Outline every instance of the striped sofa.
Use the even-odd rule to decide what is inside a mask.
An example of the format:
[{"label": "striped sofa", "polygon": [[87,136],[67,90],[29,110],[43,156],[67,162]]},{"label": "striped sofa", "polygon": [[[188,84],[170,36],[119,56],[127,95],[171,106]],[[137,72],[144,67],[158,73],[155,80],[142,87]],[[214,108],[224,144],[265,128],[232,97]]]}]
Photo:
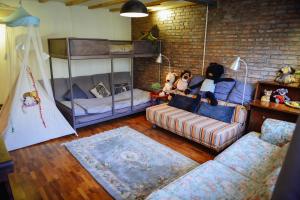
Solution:
[{"label": "striped sofa", "polygon": [[[218,152],[222,150],[231,144],[239,138],[242,134],[245,128],[245,124],[247,116],[247,111],[244,106],[226,102],[219,101],[219,105],[234,106],[235,110],[231,124],[227,123],[203,116],[198,115],[193,113],[163,104],[158,105],[147,108],[146,112],[146,116],[147,120],[153,124],[168,130],[179,135],[194,141],[214,150]],[[204,98],[202,101],[206,101]]]}]

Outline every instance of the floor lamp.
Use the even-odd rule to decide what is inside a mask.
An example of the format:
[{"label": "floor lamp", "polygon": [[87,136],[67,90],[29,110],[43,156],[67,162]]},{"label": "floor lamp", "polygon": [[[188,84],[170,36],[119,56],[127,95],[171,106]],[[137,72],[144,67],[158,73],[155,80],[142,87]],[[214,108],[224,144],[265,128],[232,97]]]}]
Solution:
[{"label": "floor lamp", "polygon": [[246,69],[244,83],[243,93],[242,100],[242,106],[244,102],[245,91],[247,82],[248,68],[247,63],[244,61],[246,60],[244,60],[239,57],[237,57],[231,65],[230,68],[231,70],[238,71],[240,68],[240,64],[241,62],[245,64]]},{"label": "floor lamp", "polygon": [[[160,53],[157,58],[156,61],[156,63],[162,64],[162,58],[164,57],[168,62],[168,68],[170,73],[171,71],[171,66],[170,59],[166,56]],[[160,79],[161,73],[161,69],[159,66],[159,83],[160,81],[161,77]]]}]

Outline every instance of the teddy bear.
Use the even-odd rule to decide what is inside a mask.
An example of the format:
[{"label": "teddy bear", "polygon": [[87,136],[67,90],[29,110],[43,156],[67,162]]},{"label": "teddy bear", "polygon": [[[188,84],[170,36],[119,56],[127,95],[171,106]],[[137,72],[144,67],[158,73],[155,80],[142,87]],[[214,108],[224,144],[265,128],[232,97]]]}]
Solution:
[{"label": "teddy bear", "polygon": [[296,70],[293,68],[288,66],[284,66],[286,67],[281,68],[277,73],[275,80],[277,82],[283,84],[290,84],[296,82],[296,78],[295,73]]},{"label": "teddy bear", "polygon": [[279,89],[278,89],[273,92],[272,93],[271,97],[271,101],[277,103],[282,104],[286,101],[288,101],[291,99],[287,96],[288,90],[289,89],[281,88]]},{"label": "teddy bear", "polygon": [[214,94],[216,84],[219,82],[225,81],[230,82],[235,80],[231,78],[221,78],[221,77],[224,73],[224,67],[221,65],[217,63],[210,63],[208,67],[207,67],[205,79],[202,81],[194,85],[187,87],[189,88],[185,90],[186,95],[187,94],[191,93],[191,90],[196,88],[200,87],[200,93],[202,97],[202,98],[206,98],[209,100],[210,104],[214,106],[218,105],[218,102]]},{"label": "teddy bear", "polygon": [[178,93],[179,92],[184,93],[184,92],[188,87],[189,82],[191,79],[192,75],[190,71],[188,70],[184,70],[181,74],[179,79],[174,83],[175,91],[176,89]]},{"label": "teddy bear", "polygon": [[159,96],[164,96],[170,93],[170,92],[173,88],[173,85],[176,79],[176,75],[177,77],[176,73],[169,72],[166,77],[165,85],[164,86],[162,90],[163,91],[159,93]]},{"label": "teddy bear", "polygon": [[270,98],[272,93],[272,90],[264,90],[264,94],[261,98],[261,101],[264,102],[270,102]]}]

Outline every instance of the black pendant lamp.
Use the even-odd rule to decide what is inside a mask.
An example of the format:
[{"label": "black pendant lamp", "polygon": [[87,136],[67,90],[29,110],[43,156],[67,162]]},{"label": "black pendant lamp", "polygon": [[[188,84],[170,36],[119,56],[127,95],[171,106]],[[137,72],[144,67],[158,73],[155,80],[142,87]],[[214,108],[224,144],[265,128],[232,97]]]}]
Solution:
[{"label": "black pendant lamp", "polygon": [[135,18],[142,17],[146,17],[148,16],[148,12],[146,6],[141,2],[137,0],[128,0],[122,7],[120,13],[121,16],[126,17],[131,17]]}]

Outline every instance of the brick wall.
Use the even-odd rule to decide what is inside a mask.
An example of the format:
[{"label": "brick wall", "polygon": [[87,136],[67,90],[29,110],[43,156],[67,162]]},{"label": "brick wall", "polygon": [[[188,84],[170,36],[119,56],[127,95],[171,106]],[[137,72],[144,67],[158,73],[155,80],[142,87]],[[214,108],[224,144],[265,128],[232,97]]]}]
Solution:
[{"label": "brick wall", "polygon": [[[273,80],[278,69],[285,65],[290,65],[300,70],[300,0],[220,0],[217,8],[209,9],[209,19],[208,24],[205,66],[212,62],[217,62],[227,66],[233,61],[235,56],[239,55],[248,63],[249,73],[248,77],[250,82],[255,82],[259,80]],[[134,40],[140,36],[142,31],[148,31],[154,24],[158,25],[160,32],[160,37],[163,41],[163,46],[162,53],[171,59],[172,70],[178,73],[185,69],[189,69],[195,74],[200,74],[202,67],[203,46],[206,6],[200,5],[195,5],[150,13],[150,17],[135,19],[132,20],[132,36]],[[158,64],[156,64],[154,59],[135,59],[135,84],[147,89],[151,83],[158,81]],[[226,76],[242,79],[244,74],[243,69],[238,73],[234,73],[230,70],[226,70]],[[164,62],[162,69],[162,80],[167,72],[167,62]]]}]

